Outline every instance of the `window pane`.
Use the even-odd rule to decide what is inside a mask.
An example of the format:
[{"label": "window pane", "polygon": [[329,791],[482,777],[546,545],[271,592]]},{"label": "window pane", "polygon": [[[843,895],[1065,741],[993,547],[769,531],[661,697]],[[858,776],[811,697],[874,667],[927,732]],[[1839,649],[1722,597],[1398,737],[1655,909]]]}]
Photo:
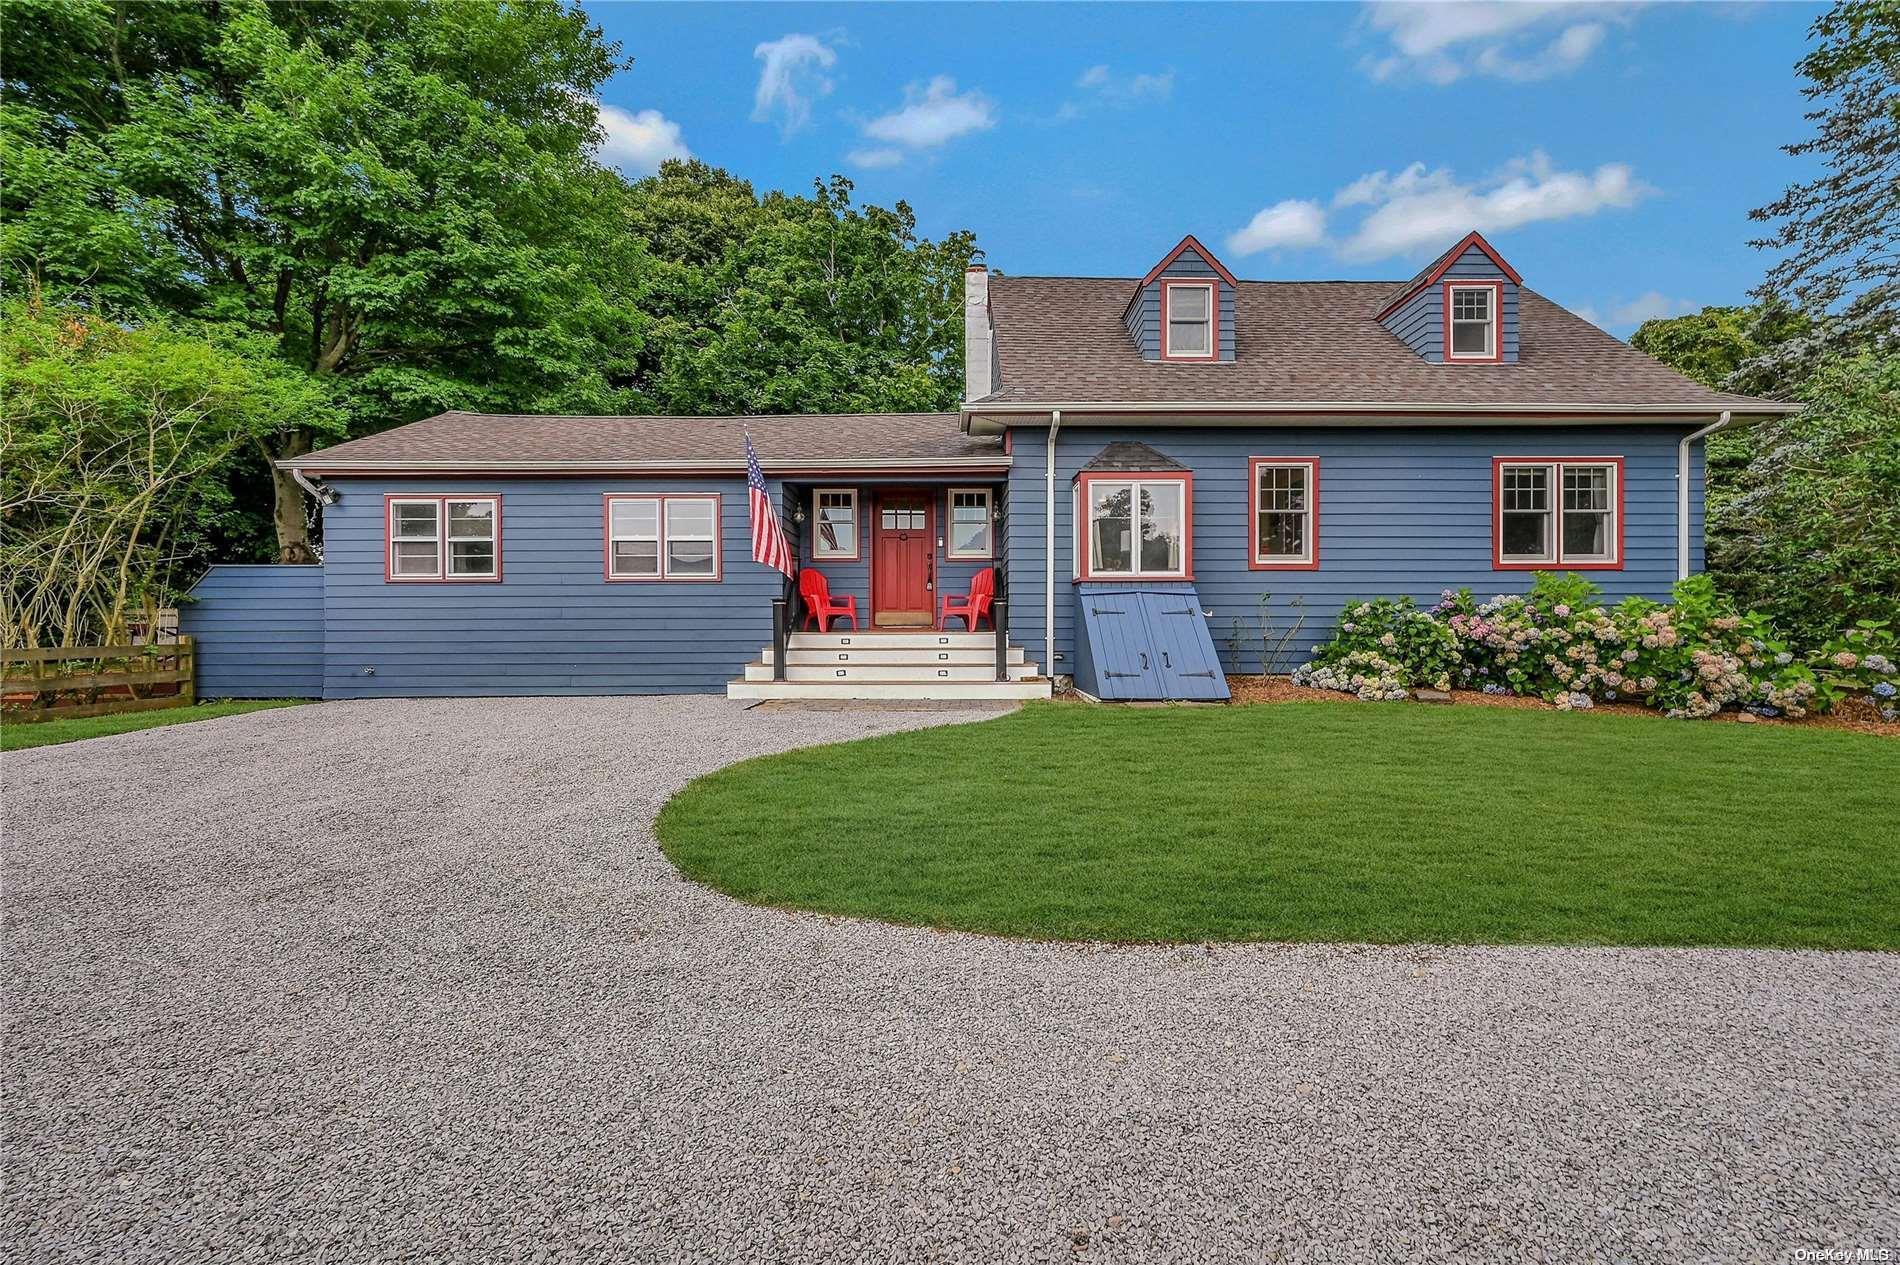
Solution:
[{"label": "window pane", "polygon": [[393,574],[400,576],[433,576],[438,574],[438,556],[436,543],[432,542],[398,541],[394,544],[393,563]]},{"label": "window pane", "polygon": [[614,574],[620,576],[657,576],[659,572],[659,546],[656,540],[640,541],[615,541],[613,547],[613,564]]},{"label": "window pane", "polygon": [[1125,573],[1133,571],[1132,517],[1132,485],[1127,483],[1096,483],[1092,488],[1090,506],[1091,541],[1091,569],[1096,572]]},{"label": "window pane", "polygon": [[710,576],[714,574],[713,543],[708,540],[679,540],[669,539],[667,547],[668,559],[668,574],[675,577],[690,576]]},{"label": "window pane", "polygon": [[423,539],[434,539],[437,533],[438,505],[433,502],[394,503],[394,535],[398,538]]},{"label": "window pane", "polygon": [[1541,559],[1549,555],[1549,515],[1545,513],[1525,513],[1506,511],[1503,516],[1502,531],[1502,553],[1507,557]]},{"label": "window pane", "polygon": [[1542,466],[1505,466],[1502,474],[1503,508],[1507,511],[1542,511],[1549,508],[1549,468]]},{"label": "window pane", "polygon": [[495,572],[495,554],[492,540],[451,540],[449,561],[451,575],[480,576],[493,576]]},{"label": "window pane", "polygon": [[851,492],[820,492],[817,498],[817,553],[821,556],[849,556],[858,552],[856,534],[856,498]]},{"label": "window pane", "polygon": [[448,501],[449,534],[452,538],[493,540],[494,502],[482,501]]},{"label": "window pane", "polygon": [[1484,354],[1490,351],[1489,326],[1487,322],[1473,322],[1453,321],[1453,351],[1460,354]]},{"label": "window pane", "polygon": [[1178,483],[1142,484],[1141,513],[1141,570],[1149,572],[1172,572],[1181,570],[1183,534],[1183,485]]},{"label": "window pane", "polygon": [[1168,290],[1170,320],[1189,321],[1206,321],[1210,310],[1210,287],[1196,286],[1171,286]]},{"label": "window pane", "polygon": [[1607,558],[1610,554],[1610,514],[1606,511],[1566,511],[1562,517],[1563,551],[1566,558],[1590,557]]},{"label": "window pane", "polygon": [[1260,485],[1259,508],[1263,511],[1303,511],[1306,507],[1306,491],[1307,471],[1305,467],[1277,467],[1261,466],[1259,472]]},{"label": "window pane", "polygon": [[1489,312],[1491,292],[1487,289],[1454,290],[1453,313],[1455,319],[1485,321],[1489,319]]},{"label": "window pane", "polygon": [[611,535],[617,538],[636,537],[654,539],[658,534],[658,502],[651,499],[618,499],[611,502]]},{"label": "window pane", "polygon": [[1579,510],[1608,510],[1610,506],[1610,476],[1608,468],[1600,466],[1565,466],[1564,471],[1564,507],[1566,511]]},{"label": "window pane", "polygon": [[1209,328],[1206,323],[1171,321],[1169,328],[1169,349],[1171,353],[1206,354],[1208,350]]},{"label": "window pane", "polygon": [[666,502],[666,533],[669,539],[679,536],[696,537],[709,540],[713,533],[713,501],[696,500],[670,500]]},{"label": "window pane", "polygon": [[1268,512],[1260,515],[1257,549],[1261,557],[1304,557],[1305,515],[1296,513]]},{"label": "window pane", "polygon": [[988,520],[975,522],[961,521],[952,524],[949,546],[951,552],[963,554],[985,554],[989,552],[989,535]]}]

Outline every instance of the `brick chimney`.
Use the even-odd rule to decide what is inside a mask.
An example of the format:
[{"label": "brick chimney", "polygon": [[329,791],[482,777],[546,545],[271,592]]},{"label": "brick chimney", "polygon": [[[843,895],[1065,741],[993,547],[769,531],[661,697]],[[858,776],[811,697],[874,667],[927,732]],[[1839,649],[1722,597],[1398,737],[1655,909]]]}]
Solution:
[{"label": "brick chimney", "polygon": [[980,264],[972,264],[966,269],[964,330],[965,334],[965,402],[988,396],[993,391],[993,329],[989,309],[987,268]]}]

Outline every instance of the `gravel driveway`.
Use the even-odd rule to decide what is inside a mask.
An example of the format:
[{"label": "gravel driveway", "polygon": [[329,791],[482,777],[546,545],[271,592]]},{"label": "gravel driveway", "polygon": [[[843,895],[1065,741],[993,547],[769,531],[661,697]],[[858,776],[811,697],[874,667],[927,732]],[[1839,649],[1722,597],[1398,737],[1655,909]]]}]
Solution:
[{"label": "gravel driveway", "polygon": [[1026,944],[747,908],[679,879],[649,834],[657,806],[691,776],[745,756],[825,740],[974,718],[965,712],[740,712],[721,699],[689,698],[333,702],[18,753],[5,757],[6,1259],[47,1261],[728,1260],[881,1261],[1791,1260],[1799,1247],[1900,1245],[1900,956],[1814,953],[1324,947],[1115,948]]}]

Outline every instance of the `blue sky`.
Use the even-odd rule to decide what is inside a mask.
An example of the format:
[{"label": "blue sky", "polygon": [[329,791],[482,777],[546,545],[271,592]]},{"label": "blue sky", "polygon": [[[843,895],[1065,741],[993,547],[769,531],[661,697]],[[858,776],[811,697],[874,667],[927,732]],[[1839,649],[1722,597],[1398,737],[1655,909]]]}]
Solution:
[{"label": "blue sky", "polygon": [[1777,147],[1807,134],[1794,65],[1818,5],[1341,4],[1207,5],[633,4],[592,2],[586,7],[636,63],[604,89],[605,159],[638,176],[670,154],[689,153],[765,187],[805,191],[816,176],[845,172],[864,202],[910,201],[925,236],[972,228],[992,265],[1015,274],[1138,275],[1190,231],[1245,279],[1402,278],[1471,228],[1481,229],[1533,287],[1622,335],[1647,317],[1742,301],[1766,267],[1745,216],[1807,170]]}]

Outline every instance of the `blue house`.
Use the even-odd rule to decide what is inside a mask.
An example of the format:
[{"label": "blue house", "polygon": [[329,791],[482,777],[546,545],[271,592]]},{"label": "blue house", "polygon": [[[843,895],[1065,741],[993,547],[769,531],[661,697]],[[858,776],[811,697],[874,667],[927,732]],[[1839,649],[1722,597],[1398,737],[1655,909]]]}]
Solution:
[{"label": "blue house", "polygon": [[[1242,282],[1190,236],[1138,278],[995,276],[976,266],[966,274],[965,402],[957,413],[726,418],[497,416],[449,412],[288,462],[324,507],[322,567],[217,568],[196,588],[182,625],[200,641],[201,694],[368,696],[726,691],[732,698],[977,698],[1045,696],[1060,677],[1100,698],[1223,698],[1226,672],[1260,671],[1267,637],[1297,664],[1349,601],[1400,592],[1428,602],[1445,588],[1521,591],[1538,570],[1590,571],[1609,596],[1659,596],[1701,564],[1702,447],[1707,434],[1795,406],[1702,388],[1539,295],[1475,232],[1405,282]],[[799,574],[798,582],[754,561],[743,444],[750,434]],[[976,628],[944,611],[989,586],[996,599]],[[821,590],[855,615],[818,616]]]}]

